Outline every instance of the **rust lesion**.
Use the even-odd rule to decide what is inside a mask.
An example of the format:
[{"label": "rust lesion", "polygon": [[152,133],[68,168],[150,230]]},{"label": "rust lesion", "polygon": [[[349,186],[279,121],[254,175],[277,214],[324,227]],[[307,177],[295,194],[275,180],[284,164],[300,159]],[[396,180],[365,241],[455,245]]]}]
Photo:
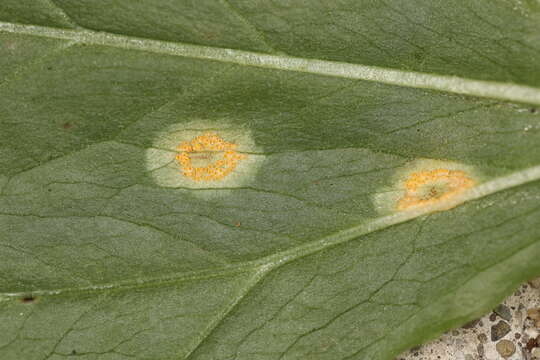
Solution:
[{"label": "rust lesion", "polygon": [[228,142],[215,133],[208,132],[194,138],[190,141],[181,143],[177,148],[178,152],[176,156],[176,160],[179,164],[183,175],[197,182],[206,181],[219,181],[231,174],[237,167],[239,162],[248,156],[244,154],[238,153],[236,144]]},{"label": "rust lesion", "polygon": [[[404,210],[421,207],[443,204],[448,200],[453,198],[471,188],[475,185],[475,181],[464,171],[460,170],[453,170],[442,168],[420,171],[412,173],[404,183],[405,193],[402,198],[397,201],[397,210]],[[451,204],[448,208],[455,206]]]}]

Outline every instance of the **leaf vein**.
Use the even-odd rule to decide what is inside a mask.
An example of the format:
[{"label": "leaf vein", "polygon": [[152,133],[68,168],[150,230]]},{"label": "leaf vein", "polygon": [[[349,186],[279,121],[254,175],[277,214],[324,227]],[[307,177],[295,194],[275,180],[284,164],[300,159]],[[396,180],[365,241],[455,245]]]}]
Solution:
[{"label": "leaf vein", "polygon": [[377,82],[393,85],[416,88],[423,88],[460,94],[534,104],[540,104],[540,89],[533,87],[508,83],[470,79],[446,75],[440,75],[382,67],[325,60],[302,58],[284,55],[273,55],[241,50],[227,49],[138,38],[88,30],[72,30],[47,27],[0,22],[0,31],[35,36],[69,40],[90,45],[107,46],[131,50],[153,52],[157,54],[163,54],[204,60],[208,60],[287,71],[308,73],[318,75]]}]

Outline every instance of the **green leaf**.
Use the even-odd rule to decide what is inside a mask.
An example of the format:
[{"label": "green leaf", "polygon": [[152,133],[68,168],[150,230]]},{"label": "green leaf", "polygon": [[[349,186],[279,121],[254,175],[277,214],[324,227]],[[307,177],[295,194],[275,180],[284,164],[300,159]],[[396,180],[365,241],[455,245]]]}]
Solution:
[{"label": "green leaf", "polygon": [[[412,2],[221,0],[217,1],[155,0],[3,0],[0,9],[0,359],[187,359],[194,360],[391,359],[401,351],[483,314],[524,280],[540,273],[540,111],[540,6],[537,1],[416,1]],[[195,181],[177,155],[185,152],[196,168],[211,164],[214,155],[185,149],[193,139],[212,132],[232,148],[231,173],[210,181]]]}]

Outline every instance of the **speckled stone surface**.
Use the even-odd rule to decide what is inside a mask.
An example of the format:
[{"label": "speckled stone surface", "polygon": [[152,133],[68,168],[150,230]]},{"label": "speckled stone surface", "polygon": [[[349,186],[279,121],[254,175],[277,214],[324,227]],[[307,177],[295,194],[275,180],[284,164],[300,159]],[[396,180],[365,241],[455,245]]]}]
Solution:
[{"label": "speckled stone surface", "polygon": [[[529,317],[531,310],[540,308],[540,278],[522,285],[498,307],[481,318],[468,324],[464,327],[447,332],[438,339],[422,346],[403,353],[395,360],[530,360],[540,360],[534,356],[540,353],[540,323]],[[500,338],[492,333],[492,328],[497,326],[505,328],[509,325],[510,331]],[[508,347],[512,348],[508,341],[515,345],[515,350],[509,357]],[[501,351],[508,357],[502,357]],[[505,341],[497,347],[497,344],[504,340]],[[499,340],[492,341],[493,337]],[[505,354],[503,349],[508,350]]]}]

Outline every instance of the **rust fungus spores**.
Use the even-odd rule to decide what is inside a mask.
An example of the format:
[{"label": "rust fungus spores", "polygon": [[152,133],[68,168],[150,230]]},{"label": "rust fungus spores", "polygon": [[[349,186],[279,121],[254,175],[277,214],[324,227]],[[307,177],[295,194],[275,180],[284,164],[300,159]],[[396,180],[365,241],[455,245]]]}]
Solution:
[{"label": "rust fungus spores", "polygon": [[212,197],[216,196],[233,195],[232,189],[243,186],[254,181],[255,177],[265,158],[261,150],[256,147],[248,129],[223,121],[192,121],[172,125],[157,134],[151,146],[146,150],[146,167],[149,174],[157,185],[164,187],[206,190],[191,193],[195,196]]},{"label": "rust fungus spores", "polygon": [[247,156],[236,151],[237,145],[226,141],[216,134],[210,132],[198,136],[188,142],[182,142],[178,147],[178,152],[176,159],[181,166],[181,170],[183,175],[190,178],[195,181],[219,181],[229,175],[237,168],[238,162],[244,160]]},{"label": "rust fungus spores", "polygon": [[397,203],[397,210],[405,210],[410,208],[428,206],[443,202],[457,195],[474,186],[475,182],[462,170],[454,170],[439,168],[438,169],[415,172],[411,174],[405,183],[405,195]]},{"label": "rust fungus spores", "polygon": [[477,170],[471,166],[452,161],[429,159],[417,159],[398,169],[392,179],[378,192],[374,196],[374,205],[377,211],[382,214],[388,214],[412,210],[427,211],[440,211],[450,209],[466,201],[466,193],[478,184],[480,177]]}]

